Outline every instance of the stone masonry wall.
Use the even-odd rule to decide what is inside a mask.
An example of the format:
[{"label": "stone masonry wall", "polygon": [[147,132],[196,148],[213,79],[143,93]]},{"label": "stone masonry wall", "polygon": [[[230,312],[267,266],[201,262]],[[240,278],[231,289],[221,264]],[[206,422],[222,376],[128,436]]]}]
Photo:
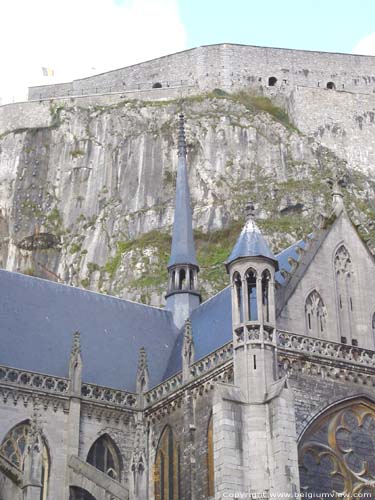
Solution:
[{"label": "stone masonry wall", "polygon": [[297,85],[326,88],[328,82],[332,82],[336,89],[373,93],[375,89],[375,57],[365,56],[307,51],[228,44],[219,44],[195,48],[138,64],[66,83],[46,86],[29,87],[29,100],[60,96],[122,91],[151,89],[156,83],[166,87],[181,86],[181,88],[192,85],[201,91],[222,88],[228,90],[237,90],[241,88],[256,88],[268,86],[270,76],[277,79],[276,86],[288,95],[293,87]]}]

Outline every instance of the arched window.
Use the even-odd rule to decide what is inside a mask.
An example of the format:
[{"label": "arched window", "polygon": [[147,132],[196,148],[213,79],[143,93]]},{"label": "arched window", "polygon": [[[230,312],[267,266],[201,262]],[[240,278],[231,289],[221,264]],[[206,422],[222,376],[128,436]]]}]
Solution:
[{"label": "arched window", "polygon": [[339,320],[341,338],[347,338],[350,344],[352,340],[353,317],[354,305],[352,294],[353,292],[353,271],[351,258],[349,253],[345,246],[341,245],[335,253],[334,261],[336,285],[337,297],[337,304]]},{"label": "arched window", "polygon": [[246,274],[246,278],[248,297],[248,307],[249,321],[254,321],[258,320],[258,315],[257,304],[256,273],[254,269],[249,269]]},{"label": "arched window", "polygon": [[243,310],[242,289],[242,282],[240,274],[237,271],[233,276],[233,283],[235,291],[235,297],[236,307],[235,311],[236,313],[235,322],[239,322],[242,323],[243,321]]},{"label": "arched window", "polygon": [[271,77],[269,77],[268,81],[268,85],[271,86],[275,86],[277,82],[277,78],[273,76]]},{"label": "arched window", "polygon": [[328,89],[335,90],[336,88],[334,82],[330,81],[331,82],[327,82],[326,88]]},{"label": "arched window", "polygon": [[69,490],[69,500],[97,500],[90,493],[83,489],[78,487],[73,487],[71,486]]},{"label": "arched window", "polygon": [[263,319],[266,323],[270,321],[269,308],[269,289],[271,276],[268,270],[265,270],[262,274],[262,299],[263,315]]},{"label": "arched window", "polygon": [[121,470],[120,463],[120,455],[114,442],[107,434],[105,434],[96,440],[91,447],[87,457],[87,462],[117,481],[120,481],[120,474]]},{"label": "arched window", "polygon": [[155,500],[179,500],[180,496],[180,473],[181,469],[180,458],[180,449],[174,438],[171,428],[167,426],[162,433],[159,442],[154,467],[154,486]]},{"label": "arched window", "polygon": [[207,489],[208,497],[214,497],[215,493],[214,488],[214,453],[213,430],[213,419],[211,414],[209,421],[207,436],[207,461],[208,483],[208,487]]},{"label": "arched window", "polygon": [[170,289],[173,290],[174,290],[176,285],[175,284],[176,271],[174,269],[171,274],[171,280]]},{"label": "arched window", "polygon": [[365,498],[374,498],[374,483],[373,479],[375,471],[374,455],[375,433],[375,405],[364,398],[359,398],[354,400],[341,403],[330,408],[316,419],[312,423],[305,431],[299,443],[298,452],[301,490],[306,498],[355,498],[359,495]]},{"label": "arched window", "polygon": [[155,82],[152,86],[152,88],[162,88],[162,84],[159,82]]},{"label": "arched window", "polygon": [[[25,461],[28,451],[29,440],[31,429],[31,423],[27,421],[16,426],[7,433],[0,447],[0,453],[4,456],[14,465],[23,472],[24,470]],[[42,441],[42,446],[40,451],[41,455],[41,462],[40,479],[42,486],[40,500],[47,500],[49,471],[49,463],[50,463],[48,450],[44,441]]]},{"label": "arched window", "polygon": [[325,329],[326,319],[326,309],[324,305],[323,301],[319,293],[314,289],[309,295],[306,300],[305,305],[305,312],[306,328],[307,334],[314,337],[318,337],[322,334]]},{"label": "arched window", "polygon": [[190,276],[190,289],[193,290],[194,290],[195,286],[194,281],[194,275],[192,269],[190,269],[189,278]]},{"label": "arched window", "polygon": [[179,274],[179,289],[182,290],[185,288],[186,284],[186,273],[185,269],[180,269]]}]

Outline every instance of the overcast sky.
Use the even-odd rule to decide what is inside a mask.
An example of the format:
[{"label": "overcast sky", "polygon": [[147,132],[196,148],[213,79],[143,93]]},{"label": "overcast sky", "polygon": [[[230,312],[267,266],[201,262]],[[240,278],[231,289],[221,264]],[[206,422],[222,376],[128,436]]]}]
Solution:
[{"label": "overcast sky", "polygon": [[[3,103],[26,99],[27,86],[61,82],[106,71],[200,45],[225,42],[339,52],[351,52],[375,55],[375,0],[150,0],[48,0],[0,0],[0,45],[1,49],[0,70],[0,97]],[[43,76],[42,67],[51,68],[55,73],[54,77]]]}]

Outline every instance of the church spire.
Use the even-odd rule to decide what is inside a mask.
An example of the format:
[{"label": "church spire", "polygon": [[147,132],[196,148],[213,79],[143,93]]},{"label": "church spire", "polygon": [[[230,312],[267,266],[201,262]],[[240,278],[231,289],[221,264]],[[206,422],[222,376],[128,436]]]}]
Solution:
[{"label": "church spire", "polygon": [[176,196],[171,253],[168,265],[169,281],[167,297],[167,307],[173,314],[174,321],[177,327],[181,328],[192,312],[200,303],[200,295],[198,289],[198,281],[197,277],[199,269],[196,257],[192,224],[192,214],[187,171],[186,148],[184,121],[184,115],[180,113],[179,118],[178,143],[178,162],[176,188]]},{"label": "church spire", "polygon": [[178,163],[176,189],[176,196],[172,243],[171,254],[168,267],[179,264],[189,264],[198,266],[195,253],[195,249],[192,225],[192,212],[190,202],[190,196],[187,171],[185,130],[184,125],[184,115],[180,113],[179,118],[178,145]]}]

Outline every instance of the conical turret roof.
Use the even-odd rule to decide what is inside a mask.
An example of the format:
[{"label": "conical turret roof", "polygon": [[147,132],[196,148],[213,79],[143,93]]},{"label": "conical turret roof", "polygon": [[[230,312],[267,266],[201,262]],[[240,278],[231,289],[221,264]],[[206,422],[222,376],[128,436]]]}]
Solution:
[{"label": "conical turret roof", "polygon": [[184,124],[184,117],[181,113],[179,117],[178,156],[178,165],[176,187],[176,198],[171,252],[168,267],[179,264],[189,264],[198,266],[195,249],[192,224],[192,213],[190,201],[190,194],[188,182],[186,154],[186,146]]},{"label": "conical turret roof", "polygon": [[254,219],[253,207],[250,203],[247,208],[248,210],[248,219],[229,257],[226,262],[227,267],[232,262],[240,258],[253,257],[264,257],[272,260],[276,262],[276,259],[269,246],[262,234]]}]

